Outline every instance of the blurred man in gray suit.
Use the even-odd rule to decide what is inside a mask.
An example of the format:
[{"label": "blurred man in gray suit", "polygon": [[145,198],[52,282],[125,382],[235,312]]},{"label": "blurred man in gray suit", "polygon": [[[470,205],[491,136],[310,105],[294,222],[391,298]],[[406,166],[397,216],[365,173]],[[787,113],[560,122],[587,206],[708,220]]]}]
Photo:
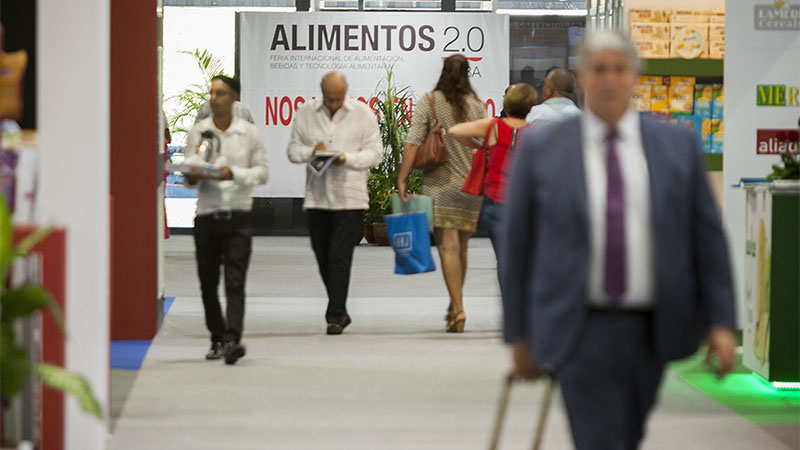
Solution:
[{"label": "blurred man in gray suit", "polygon": [[635,49],[626,38],[610,32],[597,32],[589,36],[581,49],[579,81],[586,95],[585,115],[526,132],[512,168],[501,247],[500,273],[504,304],[504,338],[511,346],[515,373],[518,378],[535,379],[545,372],[560,382],[577,449],[636,449],[643,437],[646,418],[654,403],[666,362],[694,354],[703,338],[708,338],[709,358],[718,359],[717,374],[723,377],[734,366],[736,341],[732,282],[725,238],[705,176],[705,169],[694,136],[686,130],[641,116],[629,106],[639,63]]}]

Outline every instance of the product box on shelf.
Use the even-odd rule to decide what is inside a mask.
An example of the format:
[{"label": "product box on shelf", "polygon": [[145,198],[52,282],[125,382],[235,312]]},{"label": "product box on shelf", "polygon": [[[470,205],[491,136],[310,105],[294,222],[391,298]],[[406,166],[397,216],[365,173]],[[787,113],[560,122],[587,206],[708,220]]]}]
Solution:
[{"label": "product box on shelf", "polygon": [[724,59],[725,55],[725,41],[711,41],[709,48],[709,59]]},{"label": "product box on shelf", "polygon": [[713,15],[709,16],[709,23],[714,24],[725,24],[725,15],[723,14],[721,15]]},{"label": "product box on shelf", "polygon": [[654,40],[652,41],[635,41],[634,44],[636,46],[639,56],[646,59],[665,59],[670,57],[670,40]]},{"label": "product box on shelf", "polygon": [[694,98],[694,115],[695,115],[703,119],[712,119],[713,85],[709,84],[697,84],[694,89],[695,93]]},{"label": "product box on shelf", "polygon": [[723,128],[724,122],[722,119],[711,119],[710,153],[722,154],[723,150],[723,146],[724,132]]},{"label": "product box on shelf", "polygon": [[670,23],[705,24],[709,23],[709,15],[683,14],[672,14],[669,19]]},{"label": "product box on shelf", "polygon": [[670,76],[668,77],[664,77],[664,84],[671,85],[676,85],[683,84],[695,86],[696,82],[696,77],[692,76]]},{"label": "product box on shelf", "polygon": [[700,16],[709,16],[713,13],[713,9],[704,9],[682,8],[674,9],[673,8],[672,13],[674,15]]},{"label": "product box on shelf", "polygon": [[705,99],[710,100],[714,98],[713,94],[714,86],[713,84],[708,84],[702,83],[695,85],[695,99]]},{"label": "product box on shelf", "polygon": [[662,41],[666,41],[670,39],[670,23],[654,23],[640,22],[638,23],[631,23],[630,35],[632,42]]},{"label": "product box on shelf", "polygon": [[714,23],[709,25],[709,41],[713,42],[716,41],[725,41],[725,23]]},{"label": "product box on shelf", "polygon": [[714,87],[713,100],[711,100],[711,119],[723,119],[725,110],[725,97],[723,89],[721,84],[715,84]]},{"label": "product box on shelf", "polygon": [[645,84],[639,84],[634,87],[634,93],[632,99],[633,104],[634,108],[638,111],[648,112],[651,110],[652,92],[652,86]]},{"label": "product box on shelf", "polygon": [[653,23],[664,22],[668,22],[672,12],[672,8],[630,8],[629,13],[631,22],[649,22]]},{"label": "product box on shelf", "polygon": [[671,36],[670,57],[675,58],[693,59],[698,58],[705,58],[708,54],[708,24],[696,23],[671,23]]},{"label": "product box on shelf", "polygon": [[690,84],[675,84],[669,86],[669,108],[671,112],[678,113],[693,114],[694,98],[694,86]]},{"label": "product box on shelf", "polygon": [[704,152],[711,152],[711,145],[712,123],[712,119],[703,119],[701,129],[701,147]]},{"label": "product box on shelf", "polygon": [[645,85],[653,85],[660,86],[664,84],[664,77],[660,76],[644,75],[639,76],[638,84]]},{"label": "product box on shelf", "polygon": [[711,119],[724,119],[724,98],[721,97],[716,99],[712,100],[711,104],[712,108],[712,112]]},{"label": "product box on shelf", "polygon": [[655,85],[651,87],[651,113],[665,115],[669,115],[670,110],[669,103],[668,86],[664,85],[656,86]]},{"label": "product box on shelf", "polygon": [[694,101],[694,114],[702,119],[711,119],[713,114],[713,100],[704,98],[696,98]]}]

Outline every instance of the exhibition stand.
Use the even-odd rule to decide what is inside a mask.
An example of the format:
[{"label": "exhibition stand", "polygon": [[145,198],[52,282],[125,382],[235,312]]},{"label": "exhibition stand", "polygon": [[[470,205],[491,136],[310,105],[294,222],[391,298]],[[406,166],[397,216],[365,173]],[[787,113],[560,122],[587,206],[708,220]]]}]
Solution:
[{"label": "exhibition stand", "polygon": [[777,388],[800,388],[800,298],[797,279],[800,272],[800,195],[800,181],[743,183],[746,199],[746,213],[745,305],[743,329],[743,364]]}]

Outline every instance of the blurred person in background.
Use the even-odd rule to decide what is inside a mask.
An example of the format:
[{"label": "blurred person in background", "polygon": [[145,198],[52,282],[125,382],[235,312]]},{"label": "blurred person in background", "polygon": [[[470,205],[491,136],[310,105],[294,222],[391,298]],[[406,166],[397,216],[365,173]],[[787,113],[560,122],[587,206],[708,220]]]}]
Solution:
[{"label": "blurred person in background", "polygon": [[[211,345],[205,359],[214,360],[224,357],[226,364],[233,364],[247,352],[241,340],[244,325],[246,276],[251,254],[252,240],[252,187],[266,183],[268,178],[267,153],[257,128],[252,124],[233,115],[233,105],[239,89],[239,81],[222,75],[212,78],[209,104],[213,115],[198,122],[189,132],[185,149],[187,159],[193,156],[207,136],[216,143],[216,164],[222,167],[220,176],[212,177],[184,174],[184,184],[188,187],[197,187],[197,209],[194,226],[196,253],[206,324],[211,334]],[[218,296],[220,265],[224,266],[226,308],[226,317],[223,318]]]},{"label": "blurred person in background", "polygon": [[576,82],[574,75],[570,71],[560,68],[555,68],[549,72],[545,79],[543,90],[543,101],[540,105],[534,106],[526,117],[526,120],[536,127],[551,123],[555,121],[576,116],[581,114],[581,110],[576,105],[575,100],[576,96],[575,92]]},{"label": "blurred person in background", "polygon": [[526,132],[511,172],[499,260],[504,308],[504,340],[511,345],[514,375],[525,380],[548,374],[560,383],[576,449],[638,449],[667,362],[692,355],[705,337],[708,343],[707,360],[716,359],[719,378],[733,370],[737,345],[731,270],[721,223],[705,175],[706,168],[691,131],[641,116],[630,105],[639,63],[636,48],[623,36],[609,32],[596,32],[588,36],[580,51],[579,81],[586,96],[585,114]]},{"label": "blurred person in background", "polygon": [[[507,182],[508,171],[520,137],[521,128],[529,124],[524,120],[532,106],[536,104],[538,96],[535,89],[526,83],[519,83],[509,87],[504,97],[503,110],[508,113],[507,117],[500,119],[484,119],[455,125],[448,132],[460,142],[471,147],[479,147],[485,144],[488,149],[488,163],[483,185],[484,192],[481,213],[481,221],[489,234],[496,256],[498,248],[498,235]],[[492,128],[487,143],[482,142],[490,127]]]},{"label": "blurred person in background", "polygon": [[470,195],[461,191],[461,187],[471,167],[472,149],[458,142],[448,131],[456,124],[480,119],[486,116],[484,105],[472,88],[469,78],[469,62],[463,55],[457,54],[445,59],[435,89],[416,103],[411,125],[407,135],[402,163],[397,177],[398,193],[403,201],[408,201],[407,180],[419,148],[424,142],[432,123],[431,96],[434,102],[436,115],[444,130],[448,161],[437,168],[423,174],[421,193],[433,198],[434,239],[440,256],[443,275],[450,299],[450,303],[445,318],[447,332],[463,332],[466,320],[463,303],[463,287],[467,269],[467,242],[477,226],[482,201],[481,197]]},{"label": "blurred person in background", "polygon": [[[508,115],[505,110],[505,108],[503,108],[497,117],[500,118],[504,118],[508,116]],[[514,85],[510,85],[505,88],[503,96],[505,99],[505,96],[511,88]]]},{"label": "blurred person in background", "polygon": [[[232,106],[232,112],[233,116],[244,120],[250,123],[254,124],[254,120],[252,112],[249,107],[240,101],[241,92],[240,91],[240,86],[237,86],[235,93],[235,100]],[[213,112],[208,101],[200,105],[197,112],[195,124],[211,115]]]}]

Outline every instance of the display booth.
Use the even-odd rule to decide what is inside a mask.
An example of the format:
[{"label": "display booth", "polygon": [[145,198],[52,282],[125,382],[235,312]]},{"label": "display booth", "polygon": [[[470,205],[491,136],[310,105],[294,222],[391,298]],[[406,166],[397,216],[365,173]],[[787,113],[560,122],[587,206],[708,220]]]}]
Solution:
[{"label": "display booth", "polygon": [[745,183],[746,209],[745,297],[743,330],[743,361],[746,366],[778,388],[789,387],[800,382],[800,291],[798,284],[800,275],[800,180],[796,181]]}]

